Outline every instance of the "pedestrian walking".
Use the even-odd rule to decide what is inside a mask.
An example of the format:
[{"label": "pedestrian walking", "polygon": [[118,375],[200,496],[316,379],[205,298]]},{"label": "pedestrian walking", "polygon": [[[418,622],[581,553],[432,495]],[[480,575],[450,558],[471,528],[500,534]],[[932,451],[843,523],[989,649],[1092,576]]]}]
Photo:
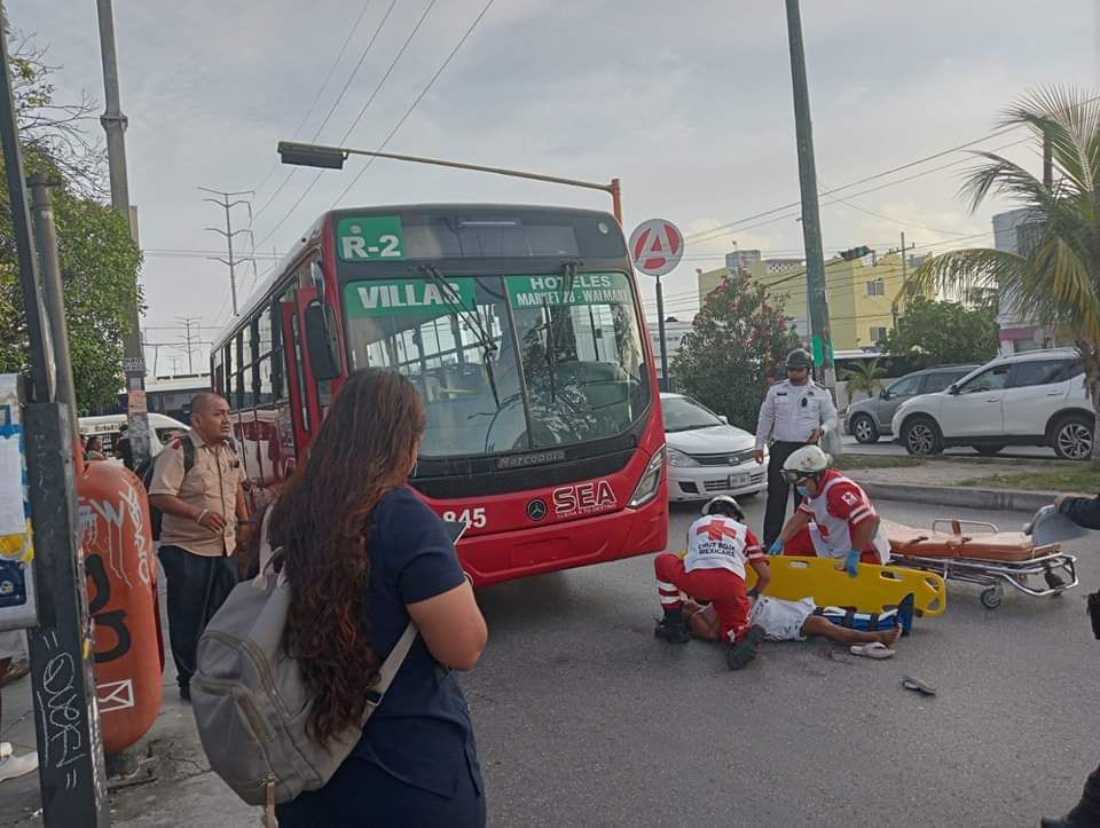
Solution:
[{"label": "pedestrian walking", "polygon": [[280,828],[303,826],[446,826],[450,828],[480,828],[486,821],[485,796],[468,707],[453,670],[470,670],[478,660],[487,640],[486,626],[443,521],[407,486],[426,424],[424,405],[411,381],[394,372],[366,368],[350,376],[328,414],[308,458],[271,507],[270,534],[273,567],[287,577],[291,597],[284,644],[300,665],[302,678],[312,696],[307,731],[322,744],[361,720],[373,678],[411,620],[419,633],[388,690],[364,728],[362,738],[326,784],[275,808]]},{"label": "pedestrian walking", "polygon": [[[761,406],[756,434],[756,448],[754,454],[757,463],[762,464],[770,452],[768,472],[768,491],[764,525],[764,546],[769,547],[778,536],[785,522],[790,491],[790,487],[781,472],[786,459],[795,451],[806,445],[818,443],[825,433],[837,429],[837,412],[830,393],[811,379],[812,357],[803,349],[795,349],[788,354],[785,365],[788,378],[771,386]],[[801,502],[796,493],[795,506]]]},{"label": "pedestrian walking", "polygon": [[198,639],[206,625],[238,581],[233,556],[238,543],[238,529],[249,521],[243,490],[244,470],[233,446],[229,404],[222,396],[205,391],[192,398],[191,431],[175,439],[157,456],[149,489],[151,505],[163,514],[160,536],[159,555],[167,580],[167,609],[171,647],[176,666],[180,698],[190,700],[189,682],[194,672]]},{"label": "pedestrian walking", "polygon": [[[1082,828],[1100,825],[1100,765],[1087,777],[1082,794],[1077,804],[1063,818],[1045,818],[1041,820],[1041,828]],[[1055,504],[1059,512],[1077,525],[1087,529],[1100,530],[1100,497],[1080,497],[1063,495],[1056,499]],[[1088,596],[1088,608],[1095,637],[1100,638],[1100,592]]]},{"label": "pedestrian walking", "polygon": [[106,457],[103,451],[101,439],[98,435],[92,435],[87,438],[84,448],[84,458],[86,461],[99,460],[105,460]]},{"label": "pedestrian walking", "polygon": [[124,423],[120,427],[119,434],[114,446],[114,452],[115,456],[122,460],[125,467],[129,470],[133,471],[135,467],[134,465],[132,445],[128,431],[128,425]]}]

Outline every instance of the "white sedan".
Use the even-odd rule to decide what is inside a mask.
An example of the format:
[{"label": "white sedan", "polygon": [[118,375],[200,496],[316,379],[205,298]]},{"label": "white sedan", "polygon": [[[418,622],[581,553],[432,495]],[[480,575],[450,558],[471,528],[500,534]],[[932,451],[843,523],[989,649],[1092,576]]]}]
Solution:
[{"label": "white sedan", "polygon": [[732,425],[691,397],[678,394],[661,393],[669,464],[669,498],[673,502],[709,499],[720,494],[751,495],[767,488],[767,458],[762,466],[753,459],[754,435]]}]

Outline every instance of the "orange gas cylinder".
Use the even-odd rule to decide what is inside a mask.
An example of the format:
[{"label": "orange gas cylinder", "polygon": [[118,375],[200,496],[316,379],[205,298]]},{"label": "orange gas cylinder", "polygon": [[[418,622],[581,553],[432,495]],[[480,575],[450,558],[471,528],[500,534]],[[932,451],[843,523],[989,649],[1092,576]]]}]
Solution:
[{"label": "orange gas cylinder", "polygon": [[103,460],[87,462],[78,475],[79,518],[90,614],[94,620],[95,676],[105,752],[117,754],[140,739],[154,723],[161,707],[163,651],[156,608],[156,560],[151,532],[147,492],[139,479],[120,464]]}]

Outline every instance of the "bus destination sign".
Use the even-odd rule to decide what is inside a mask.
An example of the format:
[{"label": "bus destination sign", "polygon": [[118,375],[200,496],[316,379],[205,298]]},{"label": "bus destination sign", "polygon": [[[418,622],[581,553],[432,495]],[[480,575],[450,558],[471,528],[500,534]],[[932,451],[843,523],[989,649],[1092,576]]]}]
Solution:
[{"label": "bus destination sign", "polygon": [[405,258],[405,245],[401,220],[399,216],[373,216],[359,218],[353,217],[343,218],[338,221],[336,231],[338,256],[341,260],[348,262],[383,260],[400,260]]},{"label": "bus destination sign", "polygon": [[436,282],[419,279],[357,281],[348,284],[345,290],[345,304],[350,317],[374,317],[404,314],[416,314],[433,317],[451,314],[457,304],[468,310],[474,307],[476,280],[469,277],[453,277],[445,280],[450,292]]}]

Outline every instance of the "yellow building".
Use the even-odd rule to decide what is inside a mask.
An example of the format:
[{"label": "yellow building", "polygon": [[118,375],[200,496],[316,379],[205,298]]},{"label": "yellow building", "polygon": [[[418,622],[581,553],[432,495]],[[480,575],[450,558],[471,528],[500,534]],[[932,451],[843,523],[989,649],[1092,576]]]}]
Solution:
[{"label": "yellow building", "polygon": [[[900,315],[905,309],[900,298],[904,277],[900,254],[893,251],[879,258],[872,250],[865,256],[847,259],[837,256],[826,262],[826,277],[833,349],[838,350],[853,350],[875,346],[893,327],[895,309]],[[808,336],[807,286],[804,261],[788,259],[762,259],[751,250],[728,256],[728,266],[697,275],[700,302],[731,273],[730,267],[738,267],[749,274],[753,281],[767,286],[769,295],[784,301],[784,313],[792,319],[795,330],[802,336]],[[910,255],[906,273],[911,272],[921,261]]]}]

